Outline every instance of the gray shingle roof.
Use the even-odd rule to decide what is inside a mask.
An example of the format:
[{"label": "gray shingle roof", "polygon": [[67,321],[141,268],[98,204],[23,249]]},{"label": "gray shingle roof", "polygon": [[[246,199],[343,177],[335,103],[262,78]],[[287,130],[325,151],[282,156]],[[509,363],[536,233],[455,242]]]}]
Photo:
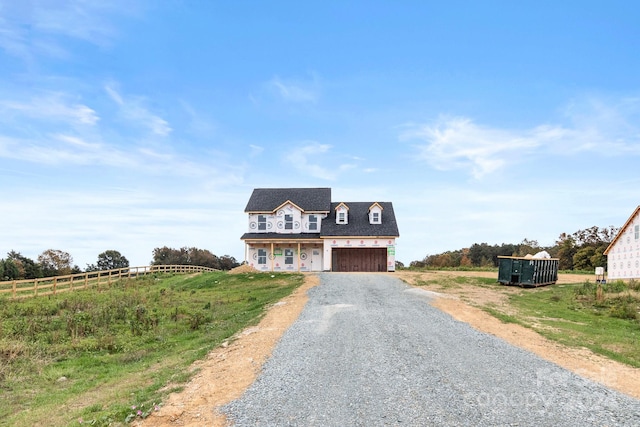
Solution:
[{"label": "gray shingle roof", "polygon": [[383,208],[381,220],[381,224],[369,224],[368,211],[374,202],[342,202],[349,208],[348,215],[348,224],[336,224],[336,216],[335,207],[341,203],[332,203],[330,212],[327,218],[322,221],[321,232],[321,237],[371,236],[376,236],[399,237],[399,233],[396,219],[392,204],[391,202],[377,202]]},{"label": "gray shingle roof", "polygon": [[289,200],[305,211],[325,212],[329,212],[331,205],[331,188],[255,188],[244,211],[247,212],[269,212],[273,211],[283,203]]}]

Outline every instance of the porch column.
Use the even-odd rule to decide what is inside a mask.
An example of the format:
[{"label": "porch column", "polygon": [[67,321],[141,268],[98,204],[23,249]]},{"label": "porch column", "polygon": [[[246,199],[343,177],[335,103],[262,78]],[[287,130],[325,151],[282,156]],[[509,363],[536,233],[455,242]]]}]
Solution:
[{"label": "porch column", "polygon": [[298,256],[297,254],[297,263],[298,267],[297,269],[299,273],[300,271],[300,261],[301,261],[300,257],[300,253],[301,247],[300,242],[298,242],[297,247],[298,251],[297,249]]},{"label": "porch column", "polygon": [[270,254],[271,260],[271,271],[274,271],[274,261],[275,257],[274,252],[274,246],[273,242],[269,245],[271,245],[271,256]]}]

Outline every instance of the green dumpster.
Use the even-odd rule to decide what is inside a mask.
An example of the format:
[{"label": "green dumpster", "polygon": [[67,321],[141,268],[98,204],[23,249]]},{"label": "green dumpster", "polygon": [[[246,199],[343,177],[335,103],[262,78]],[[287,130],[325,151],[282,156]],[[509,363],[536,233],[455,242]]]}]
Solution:
[{"label": "green dumpster", "polygon": [[512,257],[498,256],[498,282],[504,285],[515,285],[525,287],[534,287],[552,284],[556,284],[558,277],[558,258]]}]

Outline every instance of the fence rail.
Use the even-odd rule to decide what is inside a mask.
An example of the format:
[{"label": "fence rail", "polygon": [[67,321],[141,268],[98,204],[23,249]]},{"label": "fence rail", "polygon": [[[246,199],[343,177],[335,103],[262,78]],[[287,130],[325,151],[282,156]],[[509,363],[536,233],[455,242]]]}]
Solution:
[{"label": "fence rail", "polygon": [[49,295],[81,289],[85,289],[91,286],[111,285],[116,280],[123,278],[133,278],[149,274],[162,273],[177,273],[182,274],[217,271],[213,268],[189,265],[154,265],[141,267],[129,267],[117,269],[95,271],[62,276],[6,281],[0,281],[0,298],[4,294],[11,294],[12,298]]}]

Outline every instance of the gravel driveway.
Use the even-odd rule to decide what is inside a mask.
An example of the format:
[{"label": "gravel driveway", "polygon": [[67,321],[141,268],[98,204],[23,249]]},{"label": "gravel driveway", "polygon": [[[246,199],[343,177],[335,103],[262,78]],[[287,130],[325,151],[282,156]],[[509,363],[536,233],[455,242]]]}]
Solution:
[{"label": "gravel driveway", "polygon": [[310,290],[309,301],[300,317],[284,335],[256,381],[241,398],[222,408],[228,419],[238,426],[378,426],[393,425],[418,426],[640,426],[640,402],[587,380],[494,337],[477,331],[429,305],[430,293],[407,285],[391,275],[322,273],[320,285]]}]

